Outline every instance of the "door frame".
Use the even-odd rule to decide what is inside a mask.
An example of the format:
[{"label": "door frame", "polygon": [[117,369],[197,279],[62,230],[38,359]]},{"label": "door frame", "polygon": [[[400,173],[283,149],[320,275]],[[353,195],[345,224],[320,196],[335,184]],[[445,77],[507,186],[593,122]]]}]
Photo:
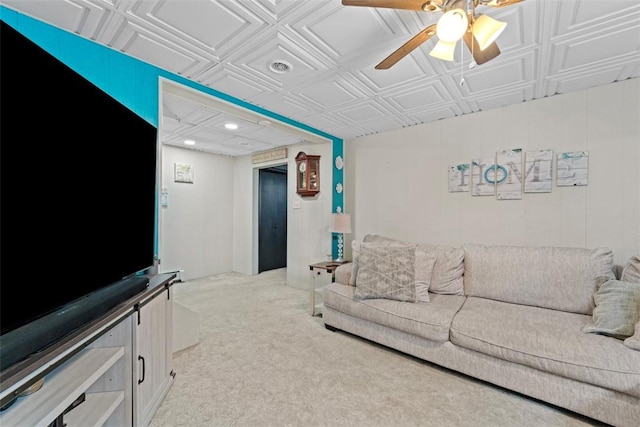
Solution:
[{"label": "door frame", "polygon": [[[252,233],[253,237],[252,242],[252,275],[257,275],[259,270],[259,189],[259,170],[286,165],[287,167],[287,197],[290,193],[289,189],[290,185],[289,177],[290,173],[289,163],[288,159],[272,162],[271,163],[267,163],[253,168],[252,201]],[[287,206],[287,231],[289,228],[289,206]],[[287,263],[289,258],[289,246],[287,243]],[[288,231],[287,232],[287,241],[288,239]]]}]

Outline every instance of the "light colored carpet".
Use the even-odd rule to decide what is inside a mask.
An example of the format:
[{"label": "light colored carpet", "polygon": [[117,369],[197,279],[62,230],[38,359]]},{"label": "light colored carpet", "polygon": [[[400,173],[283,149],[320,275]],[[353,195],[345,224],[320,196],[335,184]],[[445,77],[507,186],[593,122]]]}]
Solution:
[{"label": "light colored carpet", "polygon": [[152,421],[151,427],[178,426],[408,426],[586,426],[598,423],[436,366],[345,333],[326,330],[320,316],[312,317],[309,312],[309,292],[286,286],[286,270],[279,269],[252,276],[231,273],[174,284],[174,300],[200,314],[200,343],[176,353],[174,357],[175,381]]}]

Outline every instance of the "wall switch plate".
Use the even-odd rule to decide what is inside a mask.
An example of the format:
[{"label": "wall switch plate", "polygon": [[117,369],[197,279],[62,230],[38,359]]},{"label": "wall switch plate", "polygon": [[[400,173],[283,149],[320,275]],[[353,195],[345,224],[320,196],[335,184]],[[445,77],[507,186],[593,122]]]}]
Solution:
[{"label": "wall switch plate", "polygon": [[292,206],[293,209],[300,209],[301,207],[301,201],[297,200],[299,201],[293,201]]}]

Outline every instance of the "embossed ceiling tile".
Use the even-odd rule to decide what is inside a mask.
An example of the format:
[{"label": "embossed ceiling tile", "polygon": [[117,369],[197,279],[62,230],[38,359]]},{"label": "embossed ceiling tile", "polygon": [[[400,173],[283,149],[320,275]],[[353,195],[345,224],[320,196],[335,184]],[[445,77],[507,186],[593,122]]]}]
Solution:
[{"label": "embossed ceiling tile", "polygon": [[198,150],[205,151],[210,153],[231,156],[240,156],[250,154],[251,152],[250,150],[243,146],[235,144],[231,144],[225,145],[215,142],[206,142],[202,143],[197,143],[196,146]]},{"label": "embossed ceiling tile", "polygon": [[334,111],[334,115],[342,117],[354,123],[373,122],[371,121],[382,120],[389,116],[388,111],[382,107],[376,102],[368,102],[362,102],[355,105],[339,109],[341,110]]},{"label": "embossed ceiling tile", "polygon": [[367,133],[371,133],[364,130],[367,128],[360,123],[355,124],[351,121],[342,116],[333,113],[331,114],[318,114],[304,118],[304,123],[317,129],[340,129],[340,133],[334,133],[333,135],[338,136],[344,139],[361,135]]},{"label": "embossed ceiling tile", "polygon": [[433,69],[428,59],[417,52],[413,54],[405,57],[391,68],[386,70],[376,70],[374,66],[360,69],[358,74],[353,74],[354,78],[359,78],[365,85],[375,91],[392,92],[400,90],[404,87],[410,87],[415,84],[430,79],[437,78],[437,75]]},{"label": "embossed ceiling tile", "polygon": [[194,126],[185,126],[172,133],[162,132],[162,136],[161,139],[163,143],[173,143],[183,145],[185,139],[192,139],[198,144],[209,141],[223,141],[229,138],[224,135],[213,135]]},{"label": "embossed ceiling tile", "polygon": [[260,126],[258,128],[253,130],[254,131],[243,132],[242,135],[250,138],[259,139],[270,142],[270,143],[279,145],[288,144],[293,144],[297,142],[300,142],[301,138],[288,132],[283,131],[276,128]]},{"label": "embossed ceiling tile", "polygon": [[592,87],[610,83],[618,80],[622,70],[621,67],[612,67],[614,66],[604,69],[591,70],[585,73],[575,73],[565,74],[551,79],[550,86],[554,88],[554,93],[568,93],[574,91],[586,89]]},{"label": "embossed ceiling tile", "polygon": [[583,30],[587,30],[591,31],[595,28],[605,29],[614,21],[621,18],[626,21],[629,16],[640,13],[640,3],[636,0],[616,0],[603,2],[590,0],[577,0],[572,2],[564,1],[558,1],[557,27],[557,32],[555,35]]},{"label": "embossed ceiling tile", "polygon": [[326,108],[334,108],[345,103],[359,99],[363,95],[360,93],[356,93],[355,88],[348,84],[344,79],[340,80],[337,74],[326,75],[327,80],[316,81],[316,84],[306,86],[298,94],[299,97],[313,104],[317,107]]},{"label": "embossed ceiling tile", "polygon": [[185,136],[190,134],[196,131],[197,127],[190,124],[186,124],[175,120],[171,121],[168,119],[163,119],[162,128],[162,133],[164,137],[168,139],[169,135],[172,134],[177,135],[180,140],[183,140]]},{"label": "embossed ceiling tile", "polygon": [[189,137],[193,139],[197,142],[209,141],[213,141],[219,143],[223,143],[237,137],[238,136],[228,134],[223,132],[216,131],[212,129],[205,129],[198,127],[194,127],[190,133],[189,132]]},{"label": "embossed ceiling tile", "polygon": [[[501,33],[496,43],[502,53],[512,49],[521,48],[527,49],[531,46],[536,44],[541,35],[539,30],[543,22],[534,18],[541,16],[543,12],[542,8],[553,3],[548,1],[524,1],[516,7],[507,7],[499,9],[489,10],[485,10],[486,14],[497,20],[507,23],[505,30]],[[465,44],[465,56],[471,55]]]},{"label": "embossed ceiling tile", "polygon": [[171,117],[165,115],[165,116],[162,117],[162,122],[161,124],[162,132],[166,134],[173,132],[177,130],[182,126],[179,121],[175,118]]},{"label": "embossed ceiling tile", "polygon": [[[464,84],[461,89],[465,95],[472,96],[486,92],[491,92],[506,87],[513,87],[514,85],[535,84],[536,51],[530,51],[518,57],[514,57],[507,61],[495,62],[493,67],[489,68],[484,68],[478,67],[472,70],[465,71],[462,75],[464,78]],[[455,74],[456,83],[460,81],[460,73]]]},{"label": "embossed ceiling tile", "polygon": [[[262,94],[253,98],[253,101],[269,110],[277,113],[285,117],[294,118],[295,116],[299,120],[301,118],[315,113],[311,107],[296,97],[280,93],[275,93],[273,94]],[[327,128],[319,128],[323,130]]]},{"label": "embossed ceiling tile", "polygon": [[[237,117],[233,117],[228,115],[220,115],[202,123],[203,128],[218,132],[222,132],[229,135],[243,135],[253,133],[265,129],[260,125],[257,122]],[[237,124],[238,128],[234,130],[229,130],[224,127],[229,123]]]},{"label": "embossed ceiling tile", "polygon": [[17,10],[61,28],[90,38],[94,36],[107,10],[87,1],[77,1],[77,2],[54,0],[2,0],[2,4],[10,8]]},{"label": "embossed ceiling tile", "polygon": [[423,108],[426,106],[438,103],[451,101],[452,97],[444,86],[441,81],[434,81],[418,86],[416,85],[407,87],[403,92],[397,92],[392,96],[387,97],[390,102],[401,112],[406,113],[416,109]]},{"label": "embossed ceiling tile", "polygon": [[256,13],[260,13],[260,10],[269,14],[269,19],[274,22],[292,19],[296,18],[292,15],[294,14],[303,16],[323,3],[330,2],[334,0],[316,0],[312,2],[308,1],[290,0],[259,0],[254,3],[249,2],[246,6],[252,8]]},{"label": "embossed ceiling tile", "polygon": [[477,98],[469,103],[471,104],[475,104],[475,111],[488,110],[513,104],[521,103],[523,99],[532,99],[532,88],[519,88],[517,89],[506,90],[500,91],[496,91],[489,95]]},{"label": "embossed ceiling tile", "polygon": [[269,143],[239,136],[235,136],[221,143],[225,147],[235,147],[238,149],[253,151],[259,151],[268,149],[273,147],[274,145]]},{"label": "embossed ceiling tile", "polygon": [[628,40],[640,40],[640,19],[636,25],[613,28],[597,33],[586,33],[581,37],[555,44],[549,72],[556,73],[578,70],[586,65],[599,63],[599,65],[609,64],[618,60],[627,61],[637,61],[640,50],[640,44],[636,43],[632,49]]},{"label": "embossed ceiling tile", "polygon": [[243,100],[250,100],[264,93],[270,93],[270,90],[267,90],[262,86],[241,75],[227,67],[223,67],[216,70],[212,76],[203,75],[201,79],[202,83],[216,90]]},{"label": "embossed ceiling tile", "polygon": [[[205,107],[201,104],[195,103],[180,96],[169,93],[164,93],[162,97],[163,105],[163,115],[176,118],[176,119],[181,120],[194,114],[198,111],[204,111]],[[207,113],[209,118],[211,116],[209,111]]]},{"label": "embossed ceiling tile", "polygon": [[183,116],[179,117],[181,123],[202,126],[211,121],[216,120],[219,116],[212,117],[209,111],[202,107],[195,109],[188,112]]},{"label": "embossed ceiling tile", "polygon": [[[281,31],[273,33],[273,37],[269,39],[262,39],[258,46],[253,46],[245,52],[240,53],[237,61],[233,56],[227,60],[237,68],[243,70],[249,74],[251,78],[260,80],[276,89],[290,89],[307,81],[314,78],[320,78],[319,71],[329,68],[317,60],[313,53],[298,45]],[[289,67],[287,72],[276,72],[270,67],[275,60]]]},{"label": "embossed ceiling tile", "polygon": [[206,59],[176,45],[167,40],[162,39],[140,27],[130,22],[122,30],[112,47],[142,60],[178,74],[186,74],[190,71],[193,72],[199,68],[207,66],[208,64]]},{"label": "embossed ceiling tile", "polygon": [[390,28],[380,17],[380,12],[372,8],[345,7],[335,2],[325,7],[320,7],[305,17],[291,23],[291,28],[297,32],[301,38],[306,40],[317,49],[337,62],[349,61],[352,56],[359,56],[371,46],[377,46],[385,42],[385,38],[393,34]]},{"label": "embossed ceiling tile", "polygon": [[202,49],[210,54],[220,58],[231,52],[240,45],[257,37],[267,26],[264,20],[242,7],[234,7],[233,3],[224,1],[139,1],[127,12],[139,20],[163,31],[197,49]]}]

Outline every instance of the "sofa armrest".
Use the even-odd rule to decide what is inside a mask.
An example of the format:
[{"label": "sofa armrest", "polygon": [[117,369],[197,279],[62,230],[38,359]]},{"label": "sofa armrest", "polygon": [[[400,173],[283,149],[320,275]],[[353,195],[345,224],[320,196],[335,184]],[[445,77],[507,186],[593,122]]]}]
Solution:
[{"label": "sofa armrest", "polygon": [[351,276],[353,264],[348,262],[347,264],[343,264],[337,267],[335,271],[335,282],[345,285],[349,284]]}]

